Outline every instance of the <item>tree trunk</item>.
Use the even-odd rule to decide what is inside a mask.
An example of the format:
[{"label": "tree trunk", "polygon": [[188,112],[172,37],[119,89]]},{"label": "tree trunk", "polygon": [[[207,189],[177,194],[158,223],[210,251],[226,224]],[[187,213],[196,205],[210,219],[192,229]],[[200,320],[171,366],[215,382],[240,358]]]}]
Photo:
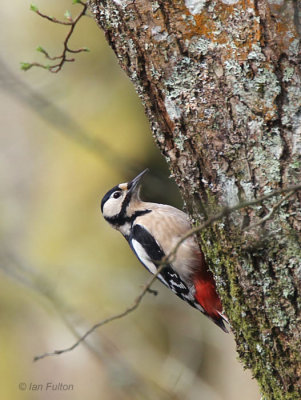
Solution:
[{"label": "tree trunk", "polygon": [[[300,180],[301,119],[300,68],[300,3],[296,0],[113,0],[109,1],[91,0],[90,5],[98,23],[103,30],[121,65],[133,82],[146,110],[156,142],[169,163],[173,175],[180,189],[192,220],[196,225],[225,205],[232,206],[242,201],[254,199]],[[237,211],[199,233],[200,244],[210,267],[214,273],[225,311],[231,323],[240,357],[246,367],[251,368],[260,386],[264,399],[300,399],[301,355],[300,309],[301,305],[300,268],[300,213],[298,214],[298,199],[300,192],[296,192],[281,203],[281,194],[260,204]]]}]

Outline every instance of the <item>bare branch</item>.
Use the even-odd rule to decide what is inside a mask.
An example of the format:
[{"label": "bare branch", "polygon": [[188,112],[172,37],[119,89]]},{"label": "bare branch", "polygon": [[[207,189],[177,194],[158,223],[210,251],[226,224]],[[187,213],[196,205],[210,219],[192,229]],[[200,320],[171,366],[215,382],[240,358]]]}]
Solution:
[{"label": "bare branch", "polygon": [[[3,273],[16,284],[19,284],[28,289],[33,291],[49,302],[60,318],[66,326],[75,337],[80,339],[81,335],[78,325],[79,320],[82,328],[88,324],[78,312],[72,309],[60,296],[59,292],[56,291],[49,280],[35,268],[31,265],[29,265],[17,256],[13,251],[7,250],[8,246],[0,245],[0,273]],[[161,400],[161,395],[164,390],[164,399],[171,399],[175,400],[174,396],[166,392],[158,381],[155,387],[153,382],[146,376],[126,361],[114,342],[114,346],[108,337],[102,335],[97,342],[93,341],[85,340],[83,344],[103,363],[107,365],[107,373],[114,375],[117,367],[123,376],[127,377],[124,388],[140,393],[141,388],[145,396],[145,399],[151,400],[153,397],[154,389],[158,391],[158,396]]]},{"label": "bare branch", "polygon": [[83,47],[84,48],[73,49],[69,48],[69,41],[77,24],[82,17],[86,15],[88,4],[82,1],[75,2],[83,7],[80,13],[73,19],[68,11],[64,14],[68,21],[59,20],[51,16],[49,16],[39,11],[37,7],[31,4],[31,10],[41,17],[46,19],[54,23],[62,25],[69,26],[70,28],[67,34],[63,43],[63,50],[61,54],[53,57],[49,55],[47,51],[40,46],[36,50],[43,53],[48,60],[61,60],[57,63],[52,65],[47,65],[40,63],[36,62],[30,63],[25,62],[21,63],[21,67],[25,72],[33,67],[38,67],[49,70],[50,72],[55,73],[59,72],[63,66],[67,62],[73,62],[76,60],[73,58],[68,58],[68,53],[72,53],[75,54],[83,52],[88,52],[90,49]]},{"label": "bare branch", "polygon": [[[214,215],[208,217],[208,219],[202,224],[191,229],[181,238],[165,260],[165,263],[171,263],[180,245],[188,238],[198,232],[211,225],[215,222],[232,213],[241,209],[253,206],[262,203],[262,202],[282,193],[290,192],[288,197],[290,197],[292,194],[301,189],[301,184],[297,185],[291,185],[284,188],[279,189],[253,200],[242,202],[234,206],[230,207],[225,207],[219,212]],[[282,197],[280,204],[277,203],[274,208],[275,210],[272,209],[272,216],[276,210],[285,199],[286,195],[283,199]],[[260,224],[265,221],[262,220],[258,223]],[[267,215],[266,217],[270,218],[271,216]]]},{"label": "bare branch", "polygon": [[262,224],[268,220],[270,220],[275,213],[276,211],[283,203],[285,201],[295,193],[295,191],[292,191],[288,193],[282,198],[272,207],[267,215],[263,218],[259,220],[259,221],[244,228],[243,231],[249,230]]},{"label": "bare branch", "polygon": [[37,9],[35,10],[34,10],[39,16],[48,20],[54,23],[60,24],[63,25],[72,25],[73,23],[73,21],[72,20],[66,21],[59,20],[54,17],[50,16],[47,15],[41,12]]},{"label": "bare branch", "polygon": [[257,199],[240,203],[232,207],[225,207],[218,213],[208,218],[205,222],[198,226],[189,230],[178,242],[170,254],[164,257],[158,265],[158,269],[134,301],[132,305],[128,307],[123,311],[105,319],[99,322],[94,325],[70,347],[63,349],[45,353],[34,357],[34,362],[44,358],[61,354],[72,351],[92,333],[98,328],[115,320],[120,319],[137,309],[143,298],[147,292],[153,292],[150,288],[153,283],[164,267],[171,262],[181,244],[189,237],[226,216],[238,210],[256,205],[270,198],[283,193],[290,192],[285,196],[273,207],[268,215],[258,223],[260,224],[272,216],[282,203],[285,200],[297,191],[301,189],[301,184],[299,185],[292,185],[272,192]]},{"label": "bare branch", "polygon": [[99,322],[94,325],[81,337],[71,346],[67,348],[46,353],[36,356],[33,361],[37,361],[44,358],[51,356],[60,355],[60,354],[72,351],[74,349],[82,342],[93,332],[98,328],[109,323],[113,321],[121,318],[127,315],[136,309],[139,305],[145,295],[149,290],[151,286],[156,279],[159,274],[164,267],[165,264],[162,264],[157,270],[156,274],[154,274],[147,284],[144,287],[140,294],[136,298],[131,306],[127,307],[124,311],[107,318]]}]

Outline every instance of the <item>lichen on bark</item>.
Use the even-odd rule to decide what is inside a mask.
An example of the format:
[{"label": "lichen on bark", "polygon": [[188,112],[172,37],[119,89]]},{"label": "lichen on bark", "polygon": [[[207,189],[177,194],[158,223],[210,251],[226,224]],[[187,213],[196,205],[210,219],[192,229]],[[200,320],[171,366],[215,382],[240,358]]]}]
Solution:
[{"label": "lichen on bark", "polygon": [[[91,0],[90,5],[97,22],[104,32],[121,65],[132,81],[145,108],[155,140],[170,166],[171,172],[181,191],[193,224],[199,223],[223,206],[254,198],[300,180],[301,119],[300,64],[300,4],[295,0],[209,0],[205,1],[163,0],[158,1],[136,0],[111,1]],[[235,213],[200,233],[198,237],[208,263],[214,273],[225,310],[231,322],[241,360],[250,368],[258,381],[265,400],[301,399],[300,387],[301,371],[300,348],[301,339],[300,324],[301,297],[300,276],[300,195],[295,194],[283,202],[269,220],[259,226],[251,227],[267,215],[279,198],[272,198],[262,204]]]}]

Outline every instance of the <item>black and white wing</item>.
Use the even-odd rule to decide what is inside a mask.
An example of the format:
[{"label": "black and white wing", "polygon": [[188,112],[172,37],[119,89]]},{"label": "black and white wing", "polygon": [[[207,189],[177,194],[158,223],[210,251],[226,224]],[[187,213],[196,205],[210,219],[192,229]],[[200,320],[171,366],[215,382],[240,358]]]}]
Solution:
[{"label": "black and white wing", "polygon": [[[132,228],[130,237],[128,239],[130,246],[141,263],[153,274],[157,272],[160,262],[165,255],[164,252],[151,234],[141,225],[135,224]],[[195,302],[193,286],[189,288],[185,282],[181,278],[177,272],[175,272],[171,265],[166,265],[162,270],[158,276],[158,278],[162,283],[168,287],[178,296],[194,307],[200,309],[200,305]]]}]

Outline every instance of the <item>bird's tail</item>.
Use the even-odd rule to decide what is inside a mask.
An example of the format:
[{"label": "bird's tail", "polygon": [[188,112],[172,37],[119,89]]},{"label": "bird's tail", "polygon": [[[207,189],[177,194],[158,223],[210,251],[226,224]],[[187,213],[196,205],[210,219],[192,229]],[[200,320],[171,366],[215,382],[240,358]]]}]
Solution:
[{"label": "bird's tail", "polygon": [[225,333],[229,333],[229,331],[225,325],[224,321],[225,322],[228,324],[229,324],[229,322],[226,316],[223,314],[219,312],[218,313],[220,317],[218,319],[214,318],[214,320],[211,316],[211,318],[215,324],[219,326]]},{"label": "bird's tail", "polygon": [[210,271],[206,271],[206,273],[200,274],[197,276],[195,276],[194,284],[196,292],[195,293],[195,298],[202,307],[209,318],[225,332],[228,333],[228,331],[224,323],[224,322],[229,323],[228,320],[222,312],[222,306],[221,301],[218,294],[216,290],[215,282],[213,276]]}]

